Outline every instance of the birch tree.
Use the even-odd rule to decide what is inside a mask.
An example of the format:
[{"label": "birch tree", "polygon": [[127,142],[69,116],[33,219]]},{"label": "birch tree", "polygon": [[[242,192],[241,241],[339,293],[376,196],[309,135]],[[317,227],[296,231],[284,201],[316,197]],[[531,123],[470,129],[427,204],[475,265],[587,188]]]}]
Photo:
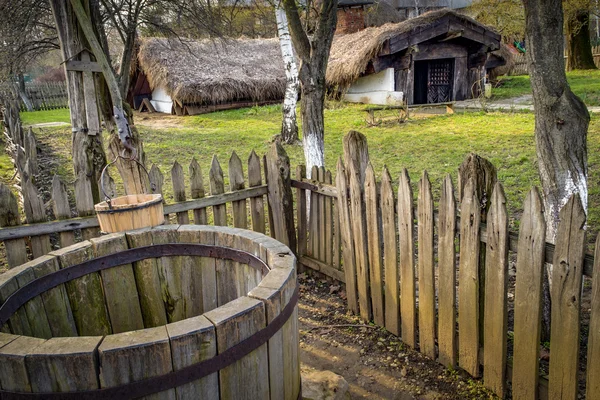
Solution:
[{"label": "birch tree", "polygon": [[281,133],[282,142],[289,144],[295,143],[298,139],[298,128],[296,118],[296,108],[298,93],[298,72],[288,25],[288,21],[283,7],[279,4],[275,9],[277,28],[281,51],[285,69],[286,79],[286,87],[283,105],[283,115]]}]

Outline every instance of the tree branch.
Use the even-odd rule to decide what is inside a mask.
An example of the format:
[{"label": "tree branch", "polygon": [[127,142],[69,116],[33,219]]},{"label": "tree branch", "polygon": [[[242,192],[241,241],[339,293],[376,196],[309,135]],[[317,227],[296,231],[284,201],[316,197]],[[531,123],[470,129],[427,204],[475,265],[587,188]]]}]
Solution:
[{"label": "tree branch", "polygon": [[298,55],[304,62],[308,62],[311,57],[311,44],[301,21],[295,0],[283,0],[283,4],[286,14],[294,47]]}]

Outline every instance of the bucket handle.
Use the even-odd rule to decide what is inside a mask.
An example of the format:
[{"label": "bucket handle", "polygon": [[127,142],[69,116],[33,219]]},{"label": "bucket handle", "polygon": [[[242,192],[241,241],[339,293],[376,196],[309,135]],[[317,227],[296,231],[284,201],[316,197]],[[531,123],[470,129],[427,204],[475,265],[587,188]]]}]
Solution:
[{"label": "bucket handle", "polygon": [[108,167],[116,163],[120,159],[137,163],[144,171],[148,176],[151,192],[155,194],[156,188],[156,184],[150,180],[150,175],[148,171],[144,165],[137,160],[137,149],[133,149],[132,155],[128,157],[125,154],[125,148],[121,154],[117,155],[114,160],[107,164],[106,164],[101,173],[100,180],[100,186],[106,202],[111,209],[111,201],[112,199],[108,193],[104,185],[105,181],[104,177]]}]

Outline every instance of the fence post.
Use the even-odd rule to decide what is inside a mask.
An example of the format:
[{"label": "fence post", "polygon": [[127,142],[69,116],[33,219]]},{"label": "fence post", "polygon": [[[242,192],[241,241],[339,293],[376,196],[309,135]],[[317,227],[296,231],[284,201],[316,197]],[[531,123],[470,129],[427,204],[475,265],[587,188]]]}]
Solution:
[{"label": "fence post", "polygon": [[290,160],[283,147],[280,143],[276,142],[272,144],[267,157],[267,170],[268,200],[272,210],[273,220],[272,230],[274,238],[285,244],[296,254],[296,240],[293,215],[293,199],[291,186],[290,167]]}]

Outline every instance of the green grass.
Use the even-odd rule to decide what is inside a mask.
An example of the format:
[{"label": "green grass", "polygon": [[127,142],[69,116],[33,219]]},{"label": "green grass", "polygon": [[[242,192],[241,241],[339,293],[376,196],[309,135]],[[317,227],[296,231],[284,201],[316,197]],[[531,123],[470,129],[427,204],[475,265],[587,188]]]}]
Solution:
[{"label": "green grass", "polygon": [[[385,165],[396,180],[404,167],[408,169],[415,191],[423,170],[428,171],[435,197],[439,197],[441,182],[445,174],[450,174],[456,183],[457,168],[467,154],[474,152],[490,160],[497,167],[499,179],[504,184],[513,228],[522,208],[522,202],[531,186],[539,185],[534,144],[534,115],[530,113],[461,113],[410,120],[403,124],[385,124],[375,127],[366,127],[363,105],[333,105],[325,114],[325,142],[326,166],[334,172],[337,158],[342,155],[342,137],[350,130],[357,130],[367,135],[371,160],[379,176]],[[136,123],[142,137],[149,165],[156,164],[165,176],[164,190],[167,201],[172,201],[172,188],[169,177],[172,164],[177,160],[187,173],[189,163],[194,156],[201,165],[205,186],[208,192],[208,173],[213,155],[217,155],[227,180],[227,164],[232,151],[236,151],[245,164],[252,148],[261,156],[267,151],[273,136],[279,132],[281,107],[268,106],[227,111],[191,117],[166,116],[157,123],[157,115],[136,114]],[[588,138],[589,176],[589,226],[594,233],[600,228],[600,187],[594,183],[600,181],[600,118],[592,117]],[[66,181],[72,181],[70,145],[71,132],[69,127],[53,127],[36,130],[37,138],[46,145],[58,162],[48,167],[51,172],[64,176]],[[303,163],[302,146],[286,146],[294,171],[296,165]]]},{"label": "green grass", "polygon": [[[591,106],[600,106],[600,70],[580,70],[567,72],[568,81],[572,91],[583,100],[586,105]],[[494,100],[506,99],[524,95],[531,94],[531,89],[529,76],[508,76],[500,79],[500,84],[492,90]]]},{"label": "green grass", "polygon": [[46,110],[42,111],[26,112],[21,112],[20,114],[23,125],[29,125],[42,123],[57,122],[63,122],[70,123],[70,118],[69,109],[65,108],[64,109]]}]

